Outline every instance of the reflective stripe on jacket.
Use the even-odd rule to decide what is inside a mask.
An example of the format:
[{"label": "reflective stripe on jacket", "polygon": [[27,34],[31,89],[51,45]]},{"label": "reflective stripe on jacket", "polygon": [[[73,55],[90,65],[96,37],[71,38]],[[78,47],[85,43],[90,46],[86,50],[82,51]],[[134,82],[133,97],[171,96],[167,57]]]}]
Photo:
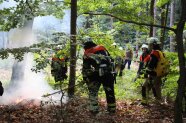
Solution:
[{"label": "reflective stripe on jacket", "polygon": [[53,56],[52,61],[65,61],[65,59],[64,58],[60,58],[54,57]]},{"label": "reflective stripe on jacket", "polygon": [[106,51],[106,48],[104,46],[98,45],[89,49],[85,50],[84,55],[86,56],[90,56],[92,54],[96,53],[98,51]]}]

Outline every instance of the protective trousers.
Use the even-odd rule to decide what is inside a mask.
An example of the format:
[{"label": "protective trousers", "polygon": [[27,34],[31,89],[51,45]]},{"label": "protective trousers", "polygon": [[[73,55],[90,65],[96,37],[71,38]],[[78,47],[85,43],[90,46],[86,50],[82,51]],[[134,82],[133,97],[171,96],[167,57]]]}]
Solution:
[{"label": "protective trousers", "polygon": [[161,100],[162,99],[161,88],[162,82],[161,77],[152,77],[152,82],[154,87],[156,91],[156,98],[155,96],[156,100]]},{"label": "protective trousers", "polygon": [[146,79],[143,85],[142,86],[142,98],[144,99],[148,98],[147,97],[146,93],[147,95],[152,88],[152,90],[153,94],[156,99],[157,100],[161,100],[162,97],[161,92],[161,83],[162,85],[161,77],[153,77],[149,78],[146,78]]},{"label": "protective trousers", "polygon": [[150,91],[152,87],[150,85],[149,78],[146,78],[145,81],[142,86],[142,103],[147,103],[148,100],[147,99],[149,94],[149,90]]},{"label": "protective trousers", "polygon": [[[102,83],[106,96],[107,104],[107,108],[108,112],[113,113],[115,112],[116,108],[116,104],[114,90],[114,81],[113,77],[110,77],[113,75],[108,76],[96,77],[90,77],[93,78],[88,80],[90,81],[87,81],[87,84],[89,92],[90,108],[91,111],[93,112],[97,112],[99,111],[98,100],[98,92],[101,85]],[[95,79],[96,78],[98,79]]]}]

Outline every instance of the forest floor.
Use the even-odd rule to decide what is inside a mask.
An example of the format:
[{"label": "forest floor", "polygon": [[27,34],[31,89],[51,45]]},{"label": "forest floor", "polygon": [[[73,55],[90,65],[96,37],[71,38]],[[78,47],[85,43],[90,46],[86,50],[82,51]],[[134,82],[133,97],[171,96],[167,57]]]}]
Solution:
[{"label": "forest floor", "polygon": [[23,102],[23,101],[17,104],[13,105],[1,105],[0,108],[0,123],[61,123],[59,122],[66,123],[169,123],[173,122],[173,105],[171,104],[159,104],[152,102],[148,105],[145,106],[141,105],[140,100],[132,101],[121,101],[123,100],[117,101],[117,109],[116,113],[111,115],[106,112],[106,101],[104,100],[99,100],[100,108],[100,112],[96,115],[91,114],[88,109],[88,100],[85,98],[80,98],[71,100],[66,104],[62,106],[50,104],[50,106],[38,106],[34,105],[33,101],[27,101],[27,103]]},{"label": "forest floor", "polygon": [[[45,102],[44,105],[41,105],[40,100],[22,100],[13,104],[5,105],[0,105],[0,123],[61,123],[59,122],[66,123],[173,123],[173,103],[170,102],[165,104],[160,104],[152,101],[147,105],[141,105],[141,100],[137,99],[138,97],[136,89],[131,89],[131,85],[134,83],[131,83],[132,79],[135,75],[138,65],[135,63],[131,65],[132,70],[125,70],[123,77],[119,77],[116,85],[116,89],[121,91],[116,91],[117,103],[117,108],[116,113],[111,115],[106,112],[106,102],[104,94],[100,99],[99,97],[100,112],[96,115],[91,114],[88,109],[88,99],[84,97],[78,96],[74,99],[65,104],[60,105],[56,105],[55,102]],[[5,80],[10,79],[10,77],[7,71],[0,71],[5,74],[1,74],[1,78]]]}]

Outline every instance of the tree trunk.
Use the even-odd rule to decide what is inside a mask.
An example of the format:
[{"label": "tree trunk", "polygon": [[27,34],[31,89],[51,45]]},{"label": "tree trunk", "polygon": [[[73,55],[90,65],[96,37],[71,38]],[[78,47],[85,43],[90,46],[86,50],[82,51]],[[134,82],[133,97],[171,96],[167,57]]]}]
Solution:
[{"label": "tree trunk", "polygon": [[[174,0],[173,0],[171,4],[170,13],[170,26],[171,28],[174,24]],[[170,52],[175,52],[175,46],[174,37],[172,34],[170,37]]]},{"label": "tree trunk", "polygon": [[[154,23],[156,20],[157,9],[156,4],[154,4]],[[156,37],[156,27],[153,27],[153,37]],[[156,3],[156,0],[153,2]]]},{"label": "tree trunk", "polygon": [[75,88],[76,72],[76,29],[77,13],[77,0],[71,0],[71,31],[70,29],[71,33],[71,40],[70,44],[71,42],[70,46],[71,44],[70,51],[70,75],[68,89],[68,94],[69,98],[72,98],[74,96]]},{"label": "tree trunk", "polygon": [[[154,4],[155,0],[151,0],[150,7],[150,14],[152,21],[151,19],[151,24],[154,24]],[[150,26],[150,30],[149,37],[152,37],[153,35],[153,26]]]},{"label": "tree trunk", "polygon": [[[163,5],[161,9],[163,10],[161,11],[161,26],[166,26],[166,22],[167,22],[168,8],[169,8],[169,4],[167,4],[167,7],[166,7],[166,4],[165,5]],[[161,42],[161,47],[163,49],[163,46],[164,46],[164,40],[165,40],[165,32],[166,31],[165,28],[163,28],[161,29],[160,42]],[[167,10],[165,11],[165,9]],[[166,8],[165,7],[166,7]]]},{"label": "tree trunk", "polygon": [[181,123],[183,122],[182,115],[182,105],[183,95],[185,91],[186,79],[186,75],[185,77],[186,71],[185,62],[184,51],[183,44],[183,40],[182,35],[183,37],[183,31],[186,20],[186,0],[181,0],[182,9],[181,14],[180,20],[179,21],[177,25],[176,34],[176,38],[178,53],[179,62],[180,76],[178,82],[178,87],[177,94],[175,102],[175,116],[174,114],[175,118],[175,123]]},{"label": "tree trunk", "polygon": [[[161,26],[165,26],[165,6],[164,4],[161,8]],[[161,30],[160,39],[161,45],[161,49],[163,47],[164,37],[163,32],[164,34],[165,29],[162,28]]]},{"label": "tree trunk", "polygon": [[110,29],[113,29],[113,17],[110,17]]},{"label": "tree trunk", "polygon": [[[9,44],[7,44],[7,47],[10,48],[17,48],[21,47],[28,46],[32,45],[34,42],[32,38],[33,34],[32,36],[32,30],[34,19],[34,18],[30,20],[24,20],[26,21],[23,27],[22,28],[12,29],[13,30],[9,31],[9,35],[8,40],[10,40]],[[14,63],[12,69],[11,82],[10,82],[8,90],[10,90],[11,92],[12,87],[15,88],[19,86],[20,82],[22,82],[24,80],[25,72],[25,63],[26,65],[25,56],[23,60],[23,61],[14,60]],[[28,36],[30,36],[29,40],[28,37]]]}]

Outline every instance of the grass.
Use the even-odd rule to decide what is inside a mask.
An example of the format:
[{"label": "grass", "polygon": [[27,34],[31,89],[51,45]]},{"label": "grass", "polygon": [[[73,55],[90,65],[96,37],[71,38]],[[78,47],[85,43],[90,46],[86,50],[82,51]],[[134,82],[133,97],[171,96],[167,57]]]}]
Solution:
[{"label": "grass", "polygon": [[134,77],[135,79],[136,74],[136,70],[131,69],[131,70],[126,69],[123,71],[124,73],[122,77],[117,77],[117,84],[115,85],[115,89],[116,97],[119,99],[135,99],[140,97],[138,88],[136,88],[135,83],[133,81]]},{"label": "grass", "polygon": [[[141,88],[136,86],[136,83],[133,82],[133,80],[136,76],[136,74],[137,70],[135,68],[131,68],[131,70],[125,69],[123,71],[123,75],[122,77],[118,76],[117,76],[116,80],[115,89],[115,95],[117,99],[122,100],[130,100],[137,99],[141,98],[140,90]],[[105,94],[103,90],[101,86],[101,91],[99,96],[104,98]]]}]

